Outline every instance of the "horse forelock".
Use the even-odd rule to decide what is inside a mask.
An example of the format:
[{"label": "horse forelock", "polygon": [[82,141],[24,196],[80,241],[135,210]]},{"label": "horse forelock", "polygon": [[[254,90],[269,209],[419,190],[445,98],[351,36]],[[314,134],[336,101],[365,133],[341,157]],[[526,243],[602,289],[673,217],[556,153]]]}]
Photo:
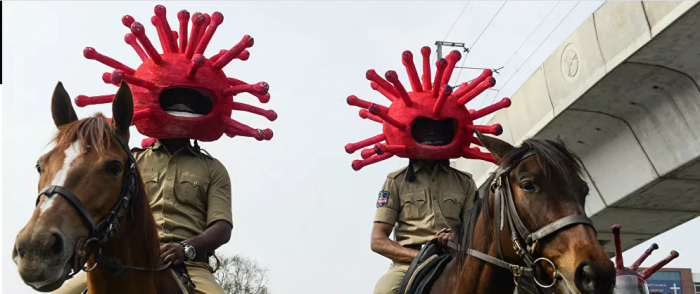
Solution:
[{"label": "horse forelock", "polygon": [[81,120],[61,126],[52,141],[55,143],[57,148],[67,148],[75,142],[80,142],[80,148],[83,153],[88,148],[94,149],[97,154],[102,154],[111,148],[113,137],[116,131],[113,125],[109,123],[106,117],[100,113],[91,117],[85,118]]}]

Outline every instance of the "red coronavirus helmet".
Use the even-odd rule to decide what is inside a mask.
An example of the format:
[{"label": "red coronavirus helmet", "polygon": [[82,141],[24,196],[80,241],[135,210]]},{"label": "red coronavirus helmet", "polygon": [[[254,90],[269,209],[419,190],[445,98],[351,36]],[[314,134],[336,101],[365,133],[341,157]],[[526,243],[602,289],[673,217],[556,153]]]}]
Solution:
[{"label": "red coronavirus helmet", "polygon": [[[437,61],[434,81],[431,81],[430,48],[426,46],[421,49],[423,60],[423,70],[422,81],[418,76],[411,51],[403,51],[402,61],[407,71],[410,83],[413,91],[408,92],[399,80],[396,72],[392,70],[385,73],[385,79],[381,77],[373,70],[367,70],[366,78],[371,81],[371,87],[383,95],[392,102],[389,108],[363,100],[353,95],[347,98],[347,104],[364,108],[359,111],[360,117],[378,122],[383,124],[383,133],[356,143],[347,144],[344,149],[349,153],[353,153],[358,149],[374,145],[373,148],[364,149],[361,153],[363,160],[355,160],[352,164],[353,169],[358,170],[367,165],[387,159],[395,155],[399,157],[421,159],[445,159],[462,157],[497,162],[492,155],[479,151],[478,147],[469,148],[472,143],[480,145],[478,139],[474,137],[474,130],[499,136],[502,132],[502,127],[498,124],[490,126],[473,125],[475,120],[501,109],[510,106],[510,99],[504,98],[499,102],[479,110],[467,110],[465,105],[482,92],[495,85],[495,80],[492,76],[492,71],[487,69],[473,81],[459,85],[455,92],[448,84],[456,64],[461,58],[459,51],[452,51],[448,56]],[[439,146],[424,144],[416,140],[414,132],[416,124],[422,122],[450,121],[447,126],[453,129],[448,142]]]},{"label": "red coronavirus helmet", "polygon": [[658,245],[654,243],[628,268],[624,266],[620,237],[620,225],[616,224],[611,228],[614,236],[615,258],[616,274],[616,283],[614,293],[617,294],[653,294],[657,292],[649,291],[646,281],[649,277],[671,261],[679,256],[678,252],[674,250],[663,260],[644,270],[638,274],[637,270],[644,261],[654,250],[658,249]]},{"label": "red coronavirus helmet", "polygon": [[[221,13],[215,11],[212,15],[197,13],[192,16],[192,24],[188,38],[189,11],[183,10],[177,14],[179,21],[179,33],[171,29],[166,17],[166,8],[158,4],[154,10],[155,14],[151,19],[152,24],[156,27],[163,53],[159,54],[145,33],[144,26],[129,15],[122,17],[122,23],[132,32],[125,35],[124,41],[132,47],[143,62],[137,69],[133,69],[88,47],[83,52],[86,58],[96,60],[115,69],[112,73],[107,72],[102,75],[103,82],[118,85],[123,80],[131,86],[134,99],[134,123],[139,133],[152,138],[144,140],[141,145],[148,145],[156,139],[187,138],[205,141],[213,141],[218,139],[224,134],[233,137],[238,135],[256,138],[258,140],[269,140],[274,135],[270,129],[254,129],[231,118],[232,110],[251,112],[263,116],[273,122],[278,115],[273,111],[234,101],[232,97],[243,92],[251,93],[262,103],[267,103],[270,99],[268,83],[263,82],[249,84],[237,79],[227,77],[221,69],[234,59],[247,60],[250,55],[246,48],[253,47],[253,38],[247,35],[229,50],[223,50],[207,59],[203,55],[209,42],[217,29],[224,19]],[[110,103],[114,99],[114,94],[92,97],[81,95],[74,100],[79,107],[94,104]]]}]

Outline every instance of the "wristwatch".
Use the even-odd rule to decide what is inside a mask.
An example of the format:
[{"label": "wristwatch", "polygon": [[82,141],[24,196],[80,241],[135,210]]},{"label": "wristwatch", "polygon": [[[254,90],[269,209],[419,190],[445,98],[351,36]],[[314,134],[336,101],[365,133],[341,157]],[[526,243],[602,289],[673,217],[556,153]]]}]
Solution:
[{"label": "wristwatch", "polygon": [[196,257],[196,253],[195,248],[186,242],[184,241],[179,242],[183,245],[185,258],[187,261],[191,261],[192,260]]}]

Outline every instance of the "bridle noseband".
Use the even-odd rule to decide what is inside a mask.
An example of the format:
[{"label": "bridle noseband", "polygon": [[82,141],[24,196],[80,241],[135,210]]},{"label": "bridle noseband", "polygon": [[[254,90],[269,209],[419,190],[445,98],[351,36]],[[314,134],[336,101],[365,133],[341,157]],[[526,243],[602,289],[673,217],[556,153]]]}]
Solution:
[{"label": "bridle noseband", "polygon": [[[512,189],[509,178],[510,172],[516,168],[525,159],[535,155],[535,151],[529,151],[508,167],[504,168],[499,166],[489,186],[494,193],[494,228],[498,252],[498,258],[489,255],[470,248],[466,253],[481,260],[509,270],[513,274],[514,280],[522,276],[531,277],[538,286],[545,289],[553,287],[559,277],[554,262],[544,257],[535,258],[534,256],[539,241],[557,232],[573,225],[583,224],[593,228],[593,222],[586,215],[570,215],[546,225],[534,232],[530,232],[518,214]],[[511,241],[514,249],[526,266],[521,266],[504,261],[501,245],[500,234],[504,227],[506,220],[511,233]],[[535,268],[538,263],[544,261],[553,266],[553,282],[548,285],[542,285],[535,276]],[[485,205],[488,205],[488,193],[486,193]]]},{"label": "bridle noseband", "polygon": [[[127,168],[123,175],[120,196],[105,218],[95,225],[90,214],[82,201],[72,192],[67,188],[57,185],[50,185],[41,190],[36,201],[37,206],[42,195],[49,197],[61,196],[65,199],[75,208],[79,215],[88,225],[90,229],[90,233],[88,239],[82,238],[76,244],[73,269],[67,278],[71,278],[81,270],[88,272],[92,271],[99,264],[106,266],[115,276],[123,273],[124,269],[151,270],[155,269],[149,269],[125,266],[121,262],[118,258],[109,257],[101,253],[102,249],[118,229],[124,217],[125,211],[128,208],[133,220],[133,208],[134,198],[139,188],[139,184],[136,167],[136,162],[125,141],[119,133],[114,134],[121,147],[128,156],[127,164]],[[88,269],[83,266],[96,249],[97,251],[94,266]],[[161,270],[168,267],[170,263],[163,267],[154,270]]]}]

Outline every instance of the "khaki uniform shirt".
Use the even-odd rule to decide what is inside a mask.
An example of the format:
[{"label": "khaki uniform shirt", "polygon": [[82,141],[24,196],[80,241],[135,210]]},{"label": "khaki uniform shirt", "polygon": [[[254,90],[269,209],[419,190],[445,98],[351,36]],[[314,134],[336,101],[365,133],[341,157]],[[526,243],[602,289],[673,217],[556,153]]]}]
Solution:
[{"label": "khaki uniform shirt", "polygon": [[132,151],[141,174],[161,241],[170,242],[185,240],[200,234],[210,225],[216,221],[223,220],[232,224],[231,189],[230,179],[226,169],[221,162],[204,154],[199,153],[190,146],[181,149],[172,154],[159,142],[145,149],[136,149]]},{"label": "khaki uniform shirt", "polygon": [[424,244],[433,239],[435,233],[444,228],[454,228],[463,221],[468,211],[472,206],[476,191],[476,185],[470,174],[458,170],[446,165],[438,164],[432,169],[420,162],[414,163],[415,180],[411,182],[406,180],[407,167],[389,174],[379,195],[375,217],[374,221],[395,225],[395,239],[398,244],[403,246]]}]

